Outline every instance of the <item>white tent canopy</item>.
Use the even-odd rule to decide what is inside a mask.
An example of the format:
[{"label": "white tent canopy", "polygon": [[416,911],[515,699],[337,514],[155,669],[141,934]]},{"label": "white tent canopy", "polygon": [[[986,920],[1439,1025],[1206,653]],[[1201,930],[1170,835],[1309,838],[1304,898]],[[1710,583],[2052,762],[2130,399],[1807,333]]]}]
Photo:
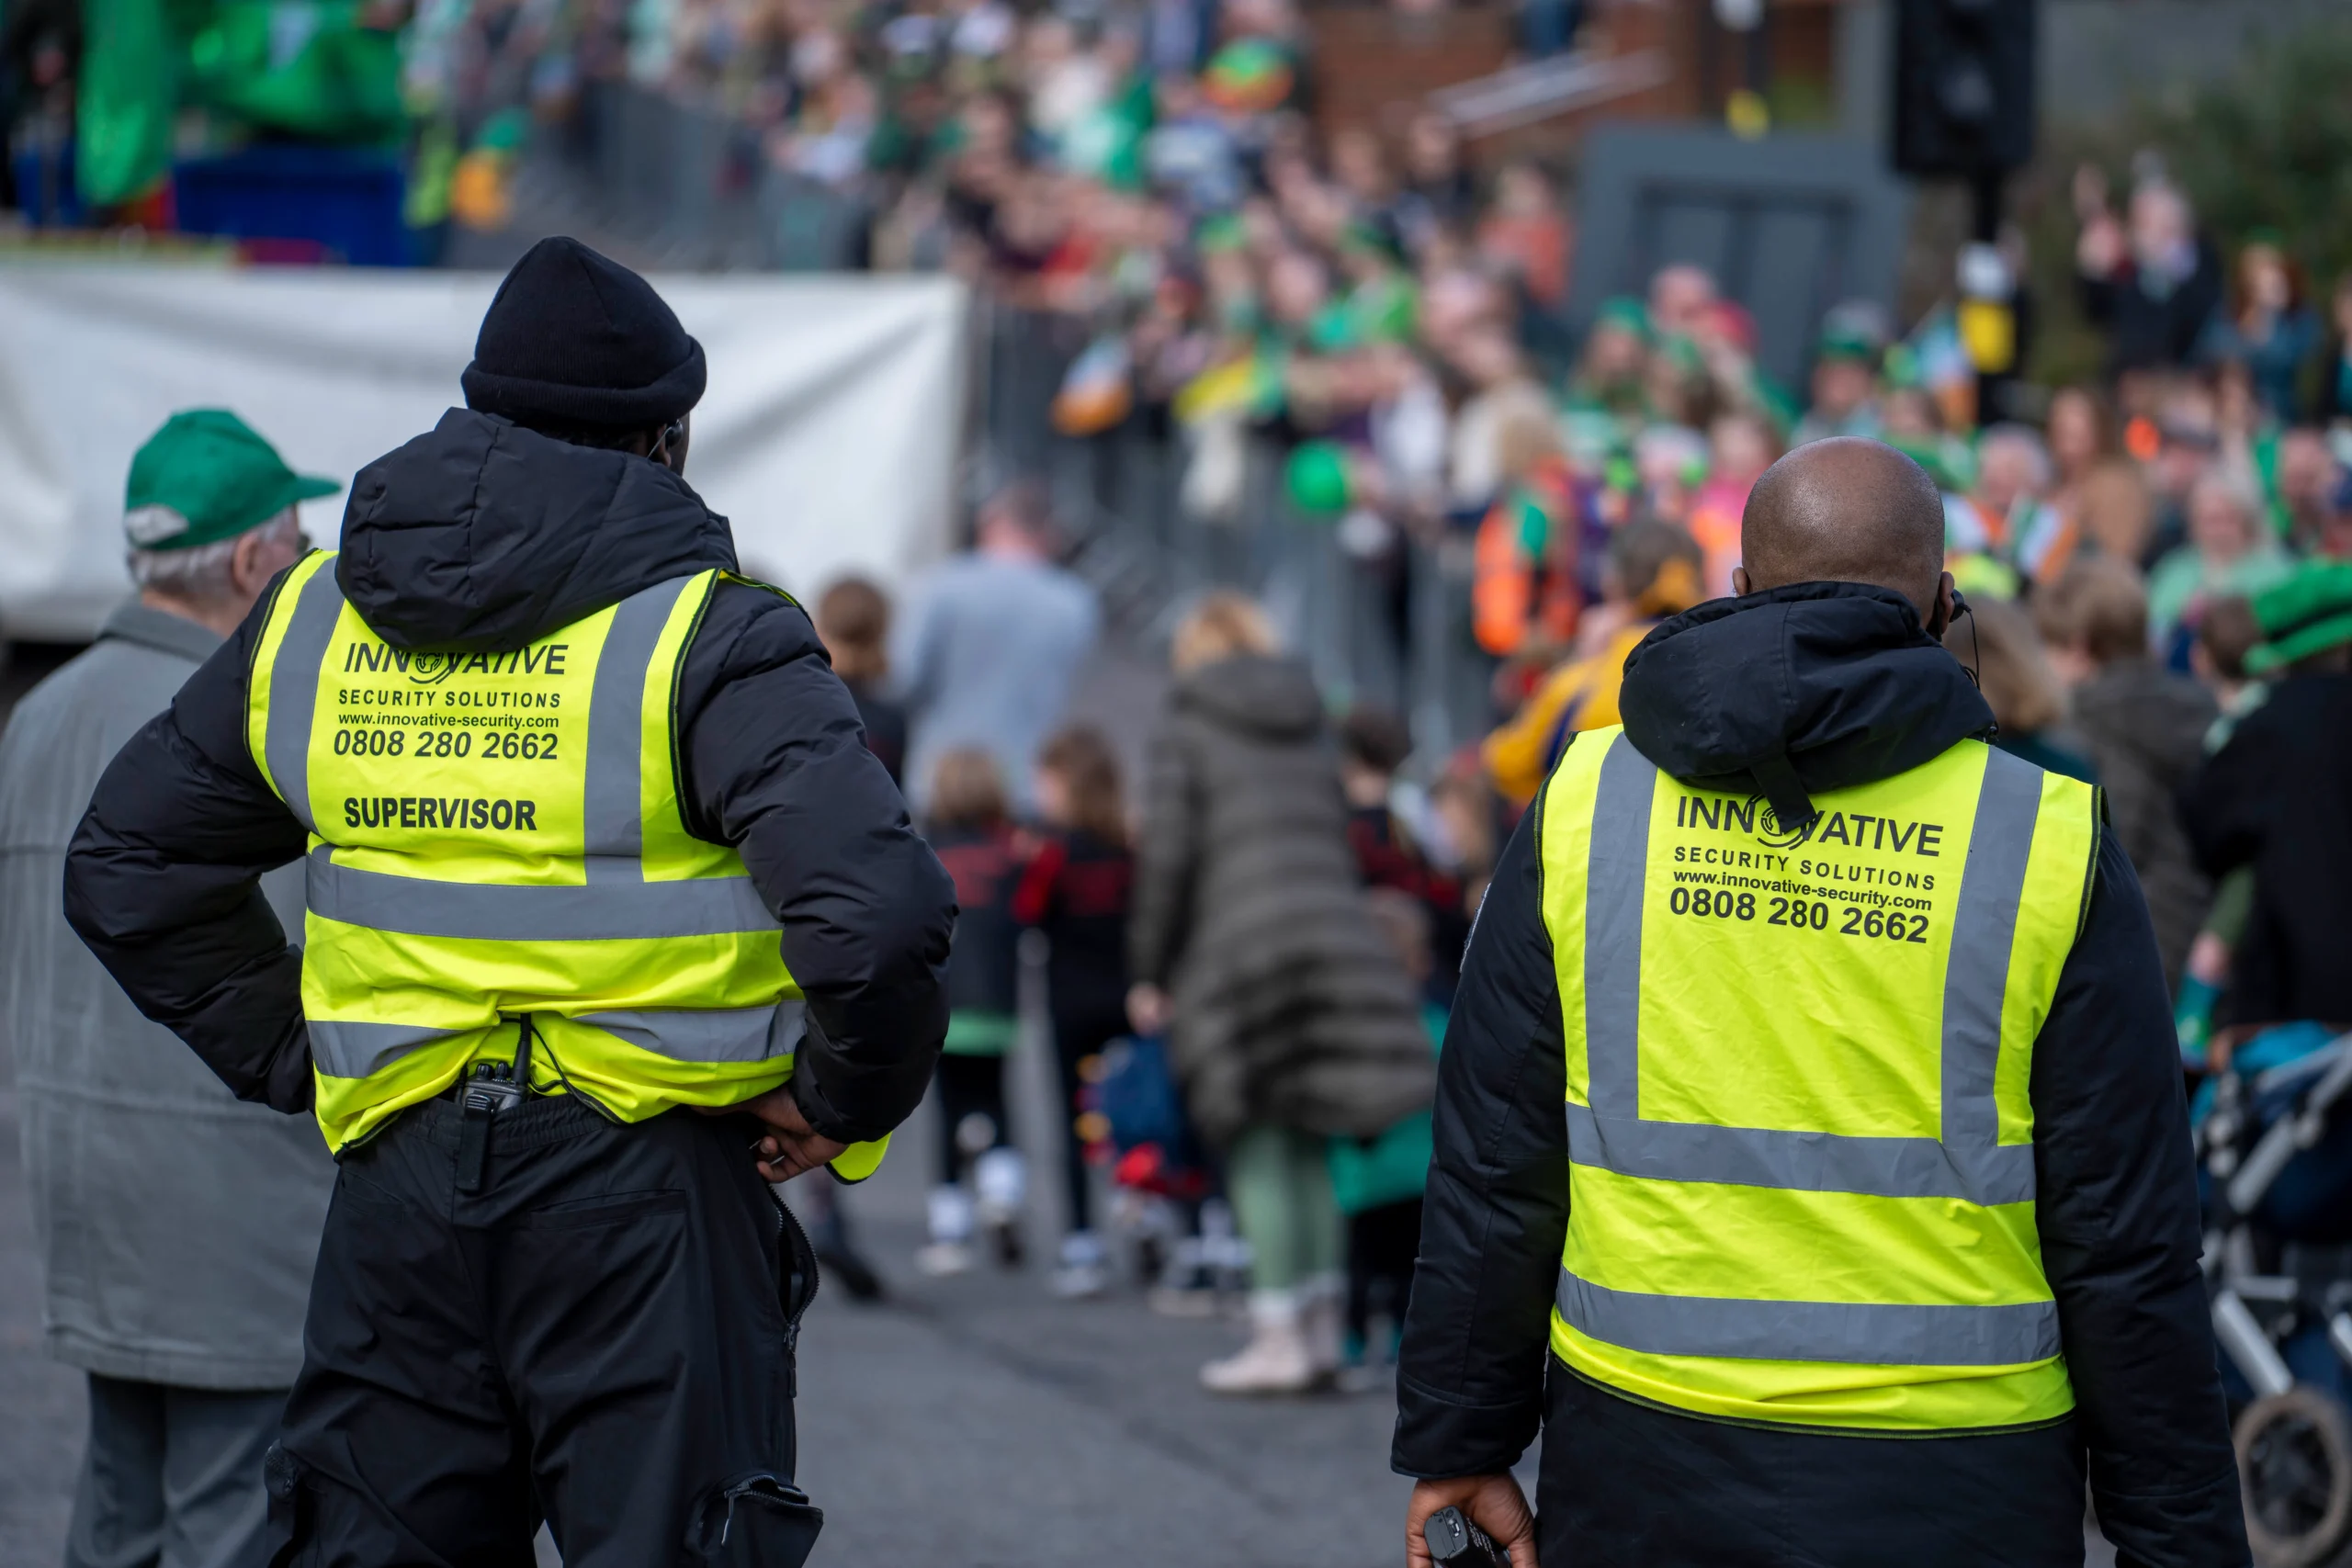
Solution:
[{"label": "white tent canopy", "polygon": [[[66,641],[88,637],[128,590],[121,519],[124,479],[133,451],[176,409],[232,408],[273,443],[297,470],[341,479],[429,427],[461,397],[458,382],[497,278],[485,275],[277,269],[230,271],[162,266],[25,265],[0,266],[0,635]],[[707,353],[710,387],[695,415],[688,479],[717,511],[729,517],[745,570],[806,594],[853,570],[891,585],[946,548],[964,384],[965,296],[954,280],[740,275],[653,279]],[[325,544],[339,533],[342,496],[305,505],[310,534]]]}]

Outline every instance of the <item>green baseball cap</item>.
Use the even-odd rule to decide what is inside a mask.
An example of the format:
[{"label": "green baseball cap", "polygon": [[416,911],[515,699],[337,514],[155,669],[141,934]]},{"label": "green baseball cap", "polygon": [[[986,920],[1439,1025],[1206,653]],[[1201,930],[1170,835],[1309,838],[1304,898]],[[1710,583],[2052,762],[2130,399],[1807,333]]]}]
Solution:
[{"label": "green baseball cap", "polygon": [[344,489],[340,481],[292,472],[272,446],[234,414],[225,410],[203,409],[175,412],[140,449],[131,461],[125,494],[125,531],[132,547],[154,552],[190,548],[232,538],[267,521],[300,501],[334,494]]},{"label": "green baseball cap", "polygon": [[2263,638],[2246,656],[2246,670],[2256,674],[2270,674],[2336,646],[2352,642],[2352,561],[2315,560],[2301,563],[2287,580],[2256,596],[2252,604]]}]

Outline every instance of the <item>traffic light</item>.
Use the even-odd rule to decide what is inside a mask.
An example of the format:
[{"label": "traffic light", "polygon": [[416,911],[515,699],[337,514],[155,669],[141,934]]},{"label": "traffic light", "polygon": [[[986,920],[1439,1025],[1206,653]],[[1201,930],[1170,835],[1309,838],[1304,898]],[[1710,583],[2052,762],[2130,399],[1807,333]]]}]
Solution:
[{"label": "traffic light", "polygon": [[2031,159],[2035,130],[2036,0],[1897,0],[1895,25],[1893,148],[1895,169],[1913,175],[1984,175],[2018,168]]}]

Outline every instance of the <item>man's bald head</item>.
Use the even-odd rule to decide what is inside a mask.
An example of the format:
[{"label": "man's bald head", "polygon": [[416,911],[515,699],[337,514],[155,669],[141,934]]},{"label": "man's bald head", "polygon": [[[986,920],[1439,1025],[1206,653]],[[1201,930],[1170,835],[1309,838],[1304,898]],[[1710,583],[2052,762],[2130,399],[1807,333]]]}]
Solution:
[{"label": "man's bald head", "polygon": [[1935,623],[1943,592],[1944,519],[1942,496],[1924,468],[1891,446],[1871,439],[1846,437],[1814,442],[1792,451],[1774,463],[1756,483],[1747,502],[1742,526],[1743,592],[1759,592],[1800,581],[1836,581],[1860,582],[1893,590],[1910,600],[1925,623]]}]

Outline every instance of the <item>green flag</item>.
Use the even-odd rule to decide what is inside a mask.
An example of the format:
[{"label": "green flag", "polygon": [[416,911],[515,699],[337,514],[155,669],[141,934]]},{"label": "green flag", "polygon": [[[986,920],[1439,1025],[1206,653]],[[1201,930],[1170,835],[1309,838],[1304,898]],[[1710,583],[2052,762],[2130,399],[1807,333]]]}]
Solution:
[{"label": "green flag", "polygon": [[109,207],[142,197],[166,175],[172,152],[178,46],[163,0],[84,0],[85,39],[77,86],[76,180],[83,201],[90,207]]}]

